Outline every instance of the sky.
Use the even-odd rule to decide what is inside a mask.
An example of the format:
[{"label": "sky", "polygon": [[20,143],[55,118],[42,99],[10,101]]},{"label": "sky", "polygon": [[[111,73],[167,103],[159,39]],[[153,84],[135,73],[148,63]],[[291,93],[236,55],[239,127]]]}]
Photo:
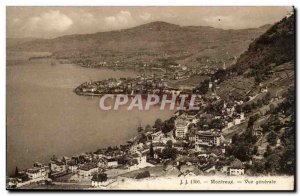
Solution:
[{"label": "sky", "polygon": [[155,21],[163,21],[183,26],[208,26],[226,29],[238,29],[259,27],[266,24],[272,24],[278,21],[292,11],[292,7],[7,7],[6,13],[7,19],[7,37],[12,38],[24,38],[28,37],[43,38],[51,38],[71,34],[83,34],[101,32],[115,30],[124,29]]}]

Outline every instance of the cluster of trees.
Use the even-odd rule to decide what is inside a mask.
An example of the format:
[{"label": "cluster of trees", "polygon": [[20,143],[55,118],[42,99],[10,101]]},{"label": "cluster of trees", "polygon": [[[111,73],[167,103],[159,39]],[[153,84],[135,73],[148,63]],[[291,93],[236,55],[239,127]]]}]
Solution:
[{"label": "cluster of trees", "polygon": [[146,171],[138,173],[136,177],[136,179],[140,179],[150,177],[150,173],[147,169]]},{"label": "cluster of trees", "polygon": [[251,73],[251,77],[252,75],[255,79],[255,82],[258,84],[268,79],[269,79],[272,74],[271,69],[272,71],[272,66],[273,65],[269,64],[262,63],[251,67],[252,68]]},{"label": "cluster of trees", "polygon": [[205,79],[199,86],[194,89],[194,92],[204,95],[208,92],[209,88],[209,85],[210,79]]},{"label": "cluster of trees", "polygon": [[107,179],[107,174],[102,172],[100,173],[94,174],[92,178],[92,181],[103,182],[107,181],[108,177]]},{"label": "cluster of trees", "polygon": [[260,115],[254,115],[249,118],[248,124],[246,130],[243,134],[239,135],[237,134],[233,135],[232,140],[232,144],[227,148],[227,152],[229,156],[233,156],[241,160],[242,161],[248,161],[251,159],[252,155],[256,155],[258,150],[255,144],[257,140],[257,138],[252,134],[254,122],[258,120],[259,116]]},{"label": "cluster of trees", "polygon": [[270,102],[272,98],[272,96],[270,92],[268,92],[262,99],[258,99],[256,102],[252,102],[251,104],[244,105],[242,108],[242,110],[246,112],[247,113],[253,112],[251,111],[259,108],[260,108],[264,105],[268,105]]},{"label": "cluster of trees", "polygon": [[197,129],[203,130],[216,129],[220,129],[220,130],[224,128],[225,127],[225,123],[223,119],[214,119],[209,121],[205,118],[201,118],[201,120],[200,118],[196,125],[199,128]]},{"label": "cluster of trees", "polygon": [[160,157],[164,159],[168,159],[175,160],[177,157],[177,153],[178,155],[177,149],[173,148],[173,145],[171,140],[169,140],[166,144],[165,148],[162,151],[160,156],[162,156]]},{"label": "cluster of trees", "polygon": [[29,179],[28,175],[25,173],[20,173],[18,167],[16,167],[15,170],[15,172],[13,176],[11,177],[20,178],[24,183],[24,181],[28,181]]},{"label": "cluster of trees", "polygon": [[155,122],[154,126],[152,126],[158,130],[162,130],[163,133],[166,134],[173,130],[174,128],[175,117],[171,117],[171,118],[165,121],[160,120],[162,119],[157,119]]},{"label": "cluster of trees", "polygon": [[226,78],[228,74],[229,73],[225,70],[223,69],[219,69],[221,70],[216,71],[214,75],[212,77],[213,82],[215,80],[217,80],[219,82],[224,82],[222,81],[226,80]]}]

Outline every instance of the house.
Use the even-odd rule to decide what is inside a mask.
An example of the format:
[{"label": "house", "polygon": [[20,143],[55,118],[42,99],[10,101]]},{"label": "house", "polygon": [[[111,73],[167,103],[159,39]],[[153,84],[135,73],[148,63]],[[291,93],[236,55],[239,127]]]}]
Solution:
[{"label": "house", "polygon": [[150,136],[153,142],[160,142],[162,138],[164,135],[162,132],[163,131],[157,131],[159,132],[152,133],[151,136]]},{"label": "house", "polygon": [[110,181],[104,181],[100,182],[102,181],[92,180],[92,187],[96,188],[105,187],[111,183]]},{"label": "house", "polygon": [[119,166],[118,165],[118,161],[116,159],[112,158],[111,159],[107,159],[107,167],[111,168]]},{"label": "house", "polygon": [[187,135],[188,141],[193,143],[194,142],[196,141],[196,136],[195,132],[191,132],[191,130]]},{"label": "house", "polygon": [[226,124],[226,128],[230,128],[234,126],[234,122],[227,122]]},{"label": "house", "polygon": [[236,119],[235,117],[233,121],[234,125],[238,125],[241,124],[244,119],[245,119],[244,114],[242,111],[237,117]]},{"label": "house", "polygon": [[139,169],[144,168],[150,165],[150,164],[147,163],[147,161],[146,154],[135,154],[131,156],[133,157],[132,158],[130,162],[129,161],[129,165],[128,170],[131,171]]},{"label": "house", "polygon": [[82,166],[80,166],[78,170],[79,170],[79,176],[86,177],[92,176],[94,174],[98,172],[98,168],[96,164],[92,163],[87,163]]},{"label": "house", "polygon": [[186,120],[181,118],[177,118],[175,121],[175,137],[178,138],[183,138],[181,139],[185,138],[188,132],[188,129],[189,121]]},{"label": "house", "polygon": [[268,90],[267,85],[266,87],[262,87],[260,90],[261,93],[265,93],[269,91]]},{"label": "house", "polygon": [[41,163],[37,162],[36,161],[33,165],[33,166],[41,169],[42,171],[43,172],[50,173],[50,169],[48,165],[45,165]]},{"label": "house", "polygon": [[18,183],[19,183],[17,178],[8,178],[7,187],[9,188],[13,188],[17,187]]},{"label": "house", "polygon": [[252,135],[254,136],[258,136],[259,137],[263,135],[263,130],[259,125],[258,127],[254,127],[252,131]]},{"label": "house", "polygon": [[229,169],[229,175],[244,175],[245,171],[245,168],[243,164],[239,159],[235,159],[230,165],[228,169]]},{"label": "house", "polygon": [[66,172],[67,168],[67,166],[65,165],[63,161],[56,159],[58,160],[52,160],[50,163],[50,167],[51,171],[55,173]]},{"label": "house", "polygon": [[26,174],[27,174],[29,179],[32,180],[38,180],[36,179],[44,180],[48,178],[49,171],[50,173],[49,167],[39,163],[35,163],[33,168],[30,168],[26,170]]},{"label": "house", "polygon": [[156,150],[161,150],[165,148],[165,147],[164,143],[153,143],[153,149]]},{"label": "house", "polygon": [[68,162],[68,169],[73,173],[77,171],[78,170],[78,166],[74,160],[70,160],[72,161]]},{"label": "house", "polygon": [[184,143],[179,141],[180,142],[175,142],[173,145],[173,147],[179,151],[182,151],[184,148],[185,144]]},{"label": "house", "polygon": [[133,144],[130,148],[130,153],[134,154],[140,152],[141,149],[142,151],[144,144],[142,143],[138,143],[140,144]]}]

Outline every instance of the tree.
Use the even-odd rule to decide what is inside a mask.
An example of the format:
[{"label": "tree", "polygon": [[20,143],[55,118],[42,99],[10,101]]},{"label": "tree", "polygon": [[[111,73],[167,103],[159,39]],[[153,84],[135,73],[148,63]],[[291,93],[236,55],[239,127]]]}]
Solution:
[{"label": "tree", "polygon": [[107,179],[107,174],[102,172],[100,173],[94,174],[92,178],[92,181],[103,182],[107,181],[108,177]]},{"label": "tree", "polygon": [[172,148],[173,146],[172,140],[168,140],[166,144],[167,149],[168,148]]},{"label": "tree", "polygon": [[177,156],[177,150],[174,148],[169,148],[167,147],[162,150],[162,155],[161,153],[162,158],[166,159],[170,159],[175,160]]},{"label": "tree", "polygon": [[151,141],[149,152],[149,156],[152,158],[154,158],[154,151],[152,142]]},{"label": "tree", "polygon": [[248,124],[248,128],[249,128],[253,126],[255,121],[259,118],[259,115],[257,114],[252,116],[249,118]]},{"label": "tree", "polygon": [[276,173],[280,171],[280,156],[276,153],[274,153],[269,156],[265,165],[265,168],[267,172]]},{"label": "tree", "polygon": [[222,119],[213,119],[210,124],[210,128],[213,129],[223,129],[224,128],[224,124]]},{"label": "tree", "polygon": [[174,128],[174,123],[175,119],[173,117],[167,120],[163,123],[162,128],[161,128],[163,133],[166,134],[173,130]]},{"label": "tree", "polygon": [[265,96],[262,101],[263,101],[263,104],[268,105],[272,98],[271,94],[269,91]]},{"label": "tree", "polygon": [[56,154],[55,156],[54,154],[51,158],[51,161],[53,161],[57,160]]},{"label": "tree", "polygon": [[255,155],[257,155],[258,151],[258,146],[254,146],[252,154]]},{"label": "tree", "polygon": [[257,100],[257,105],[258,107],[262,107],[264,103],[262,103],[264,102],[260,99]]},{"label": "tree", "polygon": [[245,113],[250,113],[252,109],[250,105],[248,104],[243,107],[243,111],[247,112]]},{"label": "tree", "polygon": [[232,144],[236,144],[237,143],[239,139],[239,136],[236,132],[232,137]]},{"label": "tree", "polygon": [[147,140],[147,136],[143,133],[139,135],[141,136],[140,137],[138,142],[141,143],[145,143]]},{"label": "tree", "polygon": [[201,84],[196,90],[197,91],[201,94],[203,95],[207,93],[209,89],[209,84],[210,80],[209,79],[205,79],[207,80],[204,80]]},{"label": "tree", "polygon": [[154,122],[154,127],[157,129],[161,129],[163,125],[163,121],[160,119],[156,119],[155,124]]},{"label": "tree", "polygon": [[170,140],[168,141],[167,142],[165,148],[162,150],[161,157],[165,159],[170,159],[175,160],[177,156],[177,150],[171,146],[173,146],[173,144],[171,140]]},{"label": "tree", "polygon": [[144,128],[143,130],[143,127],[139,126],[137,129],[138,134],[139,133],[143,132]]},{"label": "tree", "polygon": [[17,166],[15,169],[15,176],[16,178],[19,174],[19,171]]},{"label": "tree", "polygon": [[150,172],[147,170],[143,172],[137,174],[136,179],[140,179],[150,177]]},{"label": "tree", "polygon": [[236,111],[239,115],[242,111],[242,106],[241,105],[237,105],[236,107]]},{"label": "tree", "polygon": [[264,157],[268,157],[272,152],[272,150],[269,144],[266,149],[266,152],[264,153]]},{"label": "tree", "polygon": [[277,140],[277,136],[275,132],[273,131],[269,133],[267,137],[267,140],[271,146],[277,145],[276,144]]},{"label": "tree", "polygon": [[256,173],[264,173],[265,169],[265,165],[263,163],[259,162],[255,162],[252,167],[253,172]]},{"label": "tree", "polygon": [[251,157],[251,156],[249,152],[249,147],[247,146],[243,143],[239,143],[238,147],[237,145],[233,152],[233,154],[234,156],[242,161],[249,161]]},{"label": "tree", "polygon": [[145,128],[145,132],[150,132],[152,129],[150,125],[147,125]]},{"label": "tree", "polygon": [[273,113],[275,109],[275,108],[274,104],[270,104],[269,109],[269,113]]}]

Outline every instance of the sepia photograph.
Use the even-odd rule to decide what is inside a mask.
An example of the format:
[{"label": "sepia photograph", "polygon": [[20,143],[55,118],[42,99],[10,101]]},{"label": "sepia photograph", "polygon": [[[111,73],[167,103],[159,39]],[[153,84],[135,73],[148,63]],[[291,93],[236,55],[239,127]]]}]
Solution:
[{"label": "sepia photograph", "polygon": [[30,191],[34,190],[61,191],[261,191],[296,191],[296,99],[296,47],[296,8],[292,6],[6,6],[6,64],[5,68],[6,80],[6,189],[10,191]]}]

